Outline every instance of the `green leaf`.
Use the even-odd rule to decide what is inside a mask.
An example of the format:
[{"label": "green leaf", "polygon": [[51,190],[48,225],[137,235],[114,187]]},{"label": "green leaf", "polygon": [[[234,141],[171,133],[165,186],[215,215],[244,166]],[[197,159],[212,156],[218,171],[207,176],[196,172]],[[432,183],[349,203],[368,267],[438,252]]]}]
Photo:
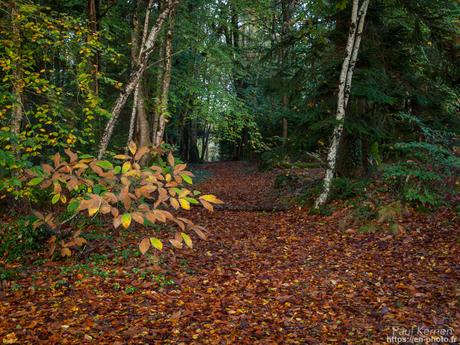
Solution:
[{"label": "green leaf", "polygon": [[43,177],[36,177],[32,179],[31,179],[28,184],[31,186],[34,186],[39,184],[43,181]]},{"label": "green leaf", "polygon": [[95,164],[100,167],[104,169],[112,169],[113,167],[112,163],[108,162],[110,161],[102,160],[104,161],[99,161],[96,163]]},{"label": "green leaf", "polygon": [[194,204],[199,204],[199,203],[196,199],[188,197],[185,198],[189,203]]},{"label": "green leaf", "polygon": [[51,201],[52,204],[56,204],[60,199],[61,195],[62,194],[58,193],[54,195]]},{"label": "green leaf", "polygon": [[76,212],[80,204],[80,201],[77,199],[72,199],[69,203],[67,207],[67,211],[72,214]]},{"label": "green leaf", "polygon": [[180,174],[180,175],[185,182],[189,184],[193,184],[192,178],[189,176],[184,174]]},{"label": "green leaf", "polygon": [[116,174],[119,174],[121,171],[121,166],[116,166],[113,171],[115,175]]},{"label": "green leaf", "polygon": [[163,246],[162,241],[156,238],[152,237],[151,236],[150,241],[153,247],[160,251],[162,250]]},{"label": "green leaf", "polygon": [[81,159],[90,159],[94,158],[94,157],[88,154],[83,154],[78,157]]}]

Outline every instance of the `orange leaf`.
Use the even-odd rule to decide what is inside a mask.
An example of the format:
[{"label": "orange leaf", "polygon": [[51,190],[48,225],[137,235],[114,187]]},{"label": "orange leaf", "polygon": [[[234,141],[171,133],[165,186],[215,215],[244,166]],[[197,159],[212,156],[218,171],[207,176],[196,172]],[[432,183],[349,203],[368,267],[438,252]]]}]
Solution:
[{"label": "orange leaf", "polygon": [[141,159],[145,154],[149,152],[149,148],[147,146],[143,146],[138,150],[137,151],[134,157],[134,160],[137,161]]},{"label": "orange leaf", "polygon": [[211,212],[213,212],[214,208],[213,208],[212,204],[211,204],[208,202],[202,199],[199,200],[204,207]]},{"label": "orange leaf", "polygon": [[70,257],[71,255],[71,250],[69,248],[65,247],[61,249],[61,256],[63,257],[67,256]]},{"label": "orange leaf", "polygon": [[144,238],[139,244],[139,249],[143,255],[147,252],[150,247],[151,243],[149,238]]},{"label": "orange leaf", "polygon": [[170,151],[168,154],[168,155],[167,159],[168,163],[171,167],[174,167],[175,160],[174,157]]}]

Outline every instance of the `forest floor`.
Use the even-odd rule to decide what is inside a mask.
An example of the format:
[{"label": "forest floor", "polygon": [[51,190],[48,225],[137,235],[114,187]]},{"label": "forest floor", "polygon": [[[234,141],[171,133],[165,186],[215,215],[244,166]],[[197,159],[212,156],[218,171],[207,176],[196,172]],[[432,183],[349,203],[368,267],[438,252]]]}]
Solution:
[{"label": "forest floor", "polygon": [[[0,292],[0,338],[4,343],[33,344],[330,344],[389,344],[395,328],[410,331],[412,327],[427,327],[432,331],[449,331],[460,339],[460,226],[455,214],[448,210],[441,210],[435,214],[410,214],[401,219],[399,232],[395,234],[384,232],[362,233],[353,229],[340,229],[339,224],[348,211],[345,207],[327,216],[309,214],[307,210],[298,208],[275,212],[259,212],[252,206],[274,204],[279,198],[279,191],[273,188],[275,172],[259,172],[254,165],[242,162],[208,164],[200,168],[208,172],[197,189],[215,194],[231,206],[236,206],[241,210],[223,209],[210,213],[198,207],[188,214],[195,222],[208,228],[210,235],[207,241],[195,240],[193,249],[176,250],[175,255],[166,253],[162,270],[153,269],[148,257],[139,256],[137,243],[145,234],[144,230],[101,233],[100,227],[92,225],[85,231],[93,236],[98,248],[86,256],[59,262],[41,261],[20,268],[19,278]],[[406,344],[417,343],[407,339]]]}]

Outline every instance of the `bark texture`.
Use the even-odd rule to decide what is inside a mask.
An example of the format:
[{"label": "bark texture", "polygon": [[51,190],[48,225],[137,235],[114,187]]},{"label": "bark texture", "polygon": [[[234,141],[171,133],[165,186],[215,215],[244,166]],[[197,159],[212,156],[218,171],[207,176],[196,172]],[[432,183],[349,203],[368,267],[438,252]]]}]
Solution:
[{"label": "bark texture", "polygon": [[[137,136],[136,141],[139,147],[148,146],[150,145],[150,134],[146,108],[145,107],[145,94],[143,84],[143,75],[142,75],[137,86],[136,87],[134,93],[133,107],[132,108],[127,145],[133,140],[136,127],[137,127]],[[131,55],[132,63],[132,69],[135,70],[139,64],[140,54],[139,47],[144,47],[147,37],[151,8],[153,4],[153,0],[149,0],[144,21],[143,32],[141,41],[139,46],[140,31],[138,16],[140,2],[138,2],[138,7],[133,16],[132,47]]]},{"label": "bark texture", "polygon": [[127,83],[117,99],[111,113],[111,118],[107,124],[101,141],[98,156],[100,160],[105,153],[113,132],[115,125],[128,98],[137,87],[142,76],[148,65],[148,60],[153,50],[154,46],[165,20],[169,16],[171,12],[178,4],[178,0],[169,0],[158,16],[155,23],[147,36],[145,43],[141,48],[139,56],[139,62],[135,70],[131,74]]},{"label": "bark texture", "polygon": [[367,13],[367,9],[369,4],[369,0],[365,0],[359,8],[359,0],[353,0],[353,3],[350,29],[346,47],[346,52],[340,75],[338,96],[336,116],[336,124],[329,149],[327,160],[328,165],[324,179],[323,186],[323,190],[315,202],[315,208],[324,205],[327,201],[330,193],[332,181],[335,173],[337,158],[338,147],[342,136],[344,125],[345,113],[349,98],[351,89],[352,78],[358,55],[361,37],[364,27],[365,17]]},{"label": "bark texture", "polygon": [[172,51],[174,20],[174,11],[172,11],[168,23],[168,28],[165,42],[164,53],[164,64],[159,98],[157,106],[155,107],[155,111],[157,114],[157,123],[154,123],[153,144],[156,147],[160,146],[163,140],[167,120],[168,112],[168,102],[172,65]]}]

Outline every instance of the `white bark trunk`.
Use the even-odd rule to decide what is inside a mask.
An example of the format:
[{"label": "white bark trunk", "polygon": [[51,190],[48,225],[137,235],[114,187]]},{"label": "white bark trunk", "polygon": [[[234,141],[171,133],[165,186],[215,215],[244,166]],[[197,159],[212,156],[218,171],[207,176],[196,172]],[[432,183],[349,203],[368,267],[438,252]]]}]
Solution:
[{"label": "white bark trunk", "polygon": [[172,63],[172,45],[174,21],[174,13],[170,17],[165,45],[165,58],[163,76],[159,106],[158,108],[159,114],[158,118],[157,131],[154,135],[155,140],[154,140],[153,144],[155,147],[159,147],[163,140],[167,119],[167,112],[169,91],[171,75]]},{"label": "white bark trunk", "polygon": [[323,183],[323,190],[315,202],[315,208],[324,205],[327,201],[330,193],[332,181],[335,173],[338,149],[344,126],[345,112],[349,99],[353,74],[359,50],[362,32],[364,28],[364,23],[367,10],[369,4],[369,0],[364,0],[358,12],[359,4],[359,0],[353,0],[351,24],[346,49],[346,53],[340,76],[337,108],[336,117],[336,122],[328,154],[327,161],[328,165]]},{"label": "white bark trunk", "polygon": [[133,140],[135,126],[136,120],[136,113],[138,105],[138,99],[139,89],[140,85],[138,85],[135,90],[134,95],[132,110],[130,121],[129,130],[126,148],[126,153],[128,150],[129,143]]},{"label": "white bark trunk", "polygon": [[150,31],[144,44],[141,48],[139,58],[139,62],[134,71],[132,72],[128,82],[123,90],[118,97],[113,108],[111,118],[107,124],[101,140],[98,158],[101,159],[106,151],[108,144],[112,135],[115,124],[119,117],[122,109],[126,103],[128,98],[137,86],[148,64],[148,59],[153,50],[154,44],[166,18],[177,4],[179,0],[169,0],[163,10],[158,17],[155,24]]}]

